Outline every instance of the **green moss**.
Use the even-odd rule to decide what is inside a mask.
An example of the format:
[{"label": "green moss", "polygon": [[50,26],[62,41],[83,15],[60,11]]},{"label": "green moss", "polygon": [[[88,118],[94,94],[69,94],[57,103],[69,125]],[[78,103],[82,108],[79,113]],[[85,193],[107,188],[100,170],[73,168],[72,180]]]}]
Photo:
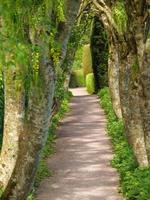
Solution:
[{"label": "green moss", "polygon": [[108,121],[107,124],[107,131],[112,141],[114,152],[114,157],[112,162],[112,166],[116,168],[120,175],[120,177],[121,193],[122,191],[126,200],[149,200],[150,198],[150,168],[145,168],[143,169],[139,167],[137,163],[132,149],[129,145],[125,136],[125,134],[124,125],[122,121],[118,120],[113,110],[113,109],[109,92],[109,88],[105,88],[100,91],[98,95],[100,98],[100,103],[101,105],[104,109],[107,116]]},{"label": "green moss", "polygon": [[134,64],[132,66],[132,71],[133,75],[136,75],[139,71],[139,63],[138,58],[135,58]]},{"label": "green moss", "polygon": [[86,87],[89,94],[93,94],[95,91],[95,82],[94,75],[95,74],[91,73],[87,75],[86,78]]},{"label": "green moss", "polygon": [[79,87],[84,87],[85,85],[85,80],[84,76],[83,69],[79,69],[81,70],[74,70],[71,75],[70,85],[68,85],[72,88]]},{"label": "green moss", "polygon": [[127,20],[128,20],[125,7],[124,1],[120,0],[121,1],[116,1],[116,2],[112,8],[112,10],[113,18],[116,24],[116,27],[119,33],[123,33],[126,32],[127,28]]}]

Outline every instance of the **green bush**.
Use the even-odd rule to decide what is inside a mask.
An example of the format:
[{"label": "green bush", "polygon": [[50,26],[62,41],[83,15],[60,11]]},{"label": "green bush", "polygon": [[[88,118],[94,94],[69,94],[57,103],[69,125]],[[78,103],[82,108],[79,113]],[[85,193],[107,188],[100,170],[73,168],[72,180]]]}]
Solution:
[{"label": "green bush", "polygon": [[94,75],[95,74],[91,73],[87,75],[86,78],[86,87],[89,94],[93,94],[95,91],[95,82]]},{"label": "green bush", "polygon": [[71,75],[71,76],[70,85],[69,83],[70,88],[83,87],[85,86],[85,80],[84,76],[83,69],[79,69],[81,70],[74,70]]},{"label": "green bush", "polygon": [[107,126],[107,131],[109,135],[111,138],[114,150],[114,157],[112,161],[112,166],[116,168],[118,171],[120,175],[120,180],[121,190],[125,196],[126,200],[150,200],[150,170],[149,168],[145,168],[143,169],[139,167],[137,163],[132,149],[128,143],[124,133],[125,133],[124,126],[123,122],[117,119],[113,110],[110,97],[109,90],[108,88],[103,88],[98,94],[100,101],[101,106],[103,107],[107,116],[108,121]]}]

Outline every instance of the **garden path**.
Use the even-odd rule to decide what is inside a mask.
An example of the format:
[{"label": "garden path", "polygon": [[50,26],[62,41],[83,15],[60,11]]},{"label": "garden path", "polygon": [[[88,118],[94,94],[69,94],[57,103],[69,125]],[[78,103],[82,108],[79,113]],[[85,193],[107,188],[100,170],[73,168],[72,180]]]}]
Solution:
[{"label": "garden path", "polygon": [[122,196],[118,193],[119,179],[118,175],[115,169],[112,168],[110,163],[112,159],[113,155],[112,148],[110,140],[105,131],[106,125],[106,119],[103,111],[100,107],[98,101],[99,101],[96,95],[88,95],[84,88],[72,89],[74,96],[71,101],[70,106],[71,110],[62,121],[57,131],[58,138],[56,141],[56,153],[46,161],[49,168],[54,172],[53,176],[44,180],[41,184],[37,192],[37,196],[38,200],[123,200]]}]

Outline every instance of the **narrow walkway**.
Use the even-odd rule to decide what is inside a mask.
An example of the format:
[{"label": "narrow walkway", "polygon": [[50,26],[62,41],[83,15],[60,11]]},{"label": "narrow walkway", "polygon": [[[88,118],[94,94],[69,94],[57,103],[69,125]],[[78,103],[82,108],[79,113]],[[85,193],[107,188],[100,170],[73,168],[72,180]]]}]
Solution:
[{"label": "narrow walkway", "polygon": [[117,172],[111,167],[110,162],[112,158],[112,150],[110,141],[105,131],[106,124],[106,120],[102,109],[99,108],[98,100],[95,95],[89,96],[83,87],[78,89],[73,89],[74,96],[70,104],[71,108],[70,112],[61,123],[60,127],[59,127],[57,132],[58,138],[56,142],[56,154],[47,160],[47,163],[49,167],[54,173],[53,177],[51,177],[43,181],[40,187],[37,192],[38,200],[123,200],[117,190],[119,184]]}]

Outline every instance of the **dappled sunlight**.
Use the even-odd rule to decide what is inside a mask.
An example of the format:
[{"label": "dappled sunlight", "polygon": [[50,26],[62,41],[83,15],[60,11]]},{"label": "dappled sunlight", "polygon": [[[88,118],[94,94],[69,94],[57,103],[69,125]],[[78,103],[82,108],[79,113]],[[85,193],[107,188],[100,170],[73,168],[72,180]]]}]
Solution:
[{"label": "dappled sunlight", "polygon": [[[112,168],[110,164],[113,156],[111,144],[110,140],[106,134],[105,130],[106,128],[106,121],[104,113],[99,107],[98,100],[95,95],[90,96],[86,96],[76,96],[72,98],[70,105],[70,112],[66,116],[64,120],[60,123],[56,133],[57,137],[56,144],[56,149],[57,153],[49,159],[47,160],[47,164],[50,169],[54,172],[53,177],[44,181],[38,191],[38,196],[40,200],[44,199],[45,200],[53,199],[54,200],[98,200],[120,200],[122,199],[118,193],[117,194],[117,190],[119,183],[119,178],[115,169]],[[81,92],[86,93],[85,89],[81,88],[74,90],[76,94]],[[45,191],[47,191],[47,195]]]}]

